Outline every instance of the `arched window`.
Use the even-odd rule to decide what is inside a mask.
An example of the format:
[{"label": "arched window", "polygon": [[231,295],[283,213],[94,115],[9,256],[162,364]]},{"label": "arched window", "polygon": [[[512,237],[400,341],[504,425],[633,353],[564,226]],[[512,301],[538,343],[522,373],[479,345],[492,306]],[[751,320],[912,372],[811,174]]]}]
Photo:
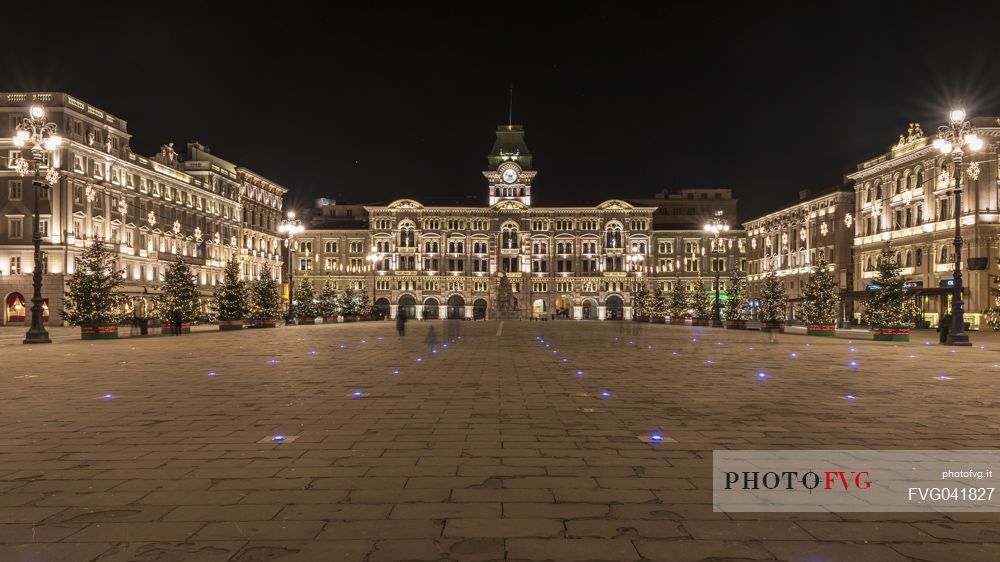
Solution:
[{"label": "arched window", "polygon": [[915,265],[919,268],[922,264],[922,249],[918,249],[916,250],[915,259]]},{"label": "arched window", "polygon": [[401,223],[399,234],[399,241],[398,245],[401,247],[411,248],[416,247],[415,243],[414,226],[410,223]]},{"label": "arched window", "polygon": [[501,231],[501,238],[502,248],[518,248],[518,230],[516,225],[512,223],[503,224]]},{"label": "arched window", "polygon": [[897,175],[894,179],[894,189],[893,194],[899,194],[901,191],[902,185],[902,181],[901,176]]},{"label": "arched window", "polygon": [[916,183],[915,188],[919,189],[919,188],[923,187],[923,179],[924,181],[923,171],[920,167],[916,171]]},{"label": "arched window", "polygon": [[875,200],[878,200],[882,198],[882,185],[881,181],[877,181],[875,185]]},{"label": "arched window", "polygon": [[948,260],[947,255],[948,257],[947,246],[942,246],[940,254],[940,263],[947,263]]},{"label": "arched window", "polygon": [[873,189],[871,184],[867,184],[864,189],[865,195],[865,202],[871,202],[872,200]]},{"label": "arched window", "polygon": [[905,267],[911,267],[912,265],[912,252],[908,251],[907,251],[905,260]]},{"label": "arched window", "polygon": [[866,263],[865,271],[870,271],[873,269],[873,265],[872,258],[868,256]]},{"label": "arched window", "polygon": [[620,223],[614,222],[609,222],[606,226],[606,248],[622,248],[622,227]]}]

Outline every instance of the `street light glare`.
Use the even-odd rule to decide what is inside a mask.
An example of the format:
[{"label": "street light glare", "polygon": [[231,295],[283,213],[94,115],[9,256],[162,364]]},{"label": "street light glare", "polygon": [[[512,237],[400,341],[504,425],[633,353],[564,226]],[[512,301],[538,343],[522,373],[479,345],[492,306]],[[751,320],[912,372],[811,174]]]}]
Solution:
[{"label": "street light glare", "polygon": [[951,121],[955,122],[959,122],[964,120],[966,116],[966,113],[964,109],[953,109],[950,114]]},{"label": "street light glare", "polygon": [[39,105],[32,105],[30,109],[30,116],[36,119],[41,119],[45,117],[45,111],[43,107]]}]

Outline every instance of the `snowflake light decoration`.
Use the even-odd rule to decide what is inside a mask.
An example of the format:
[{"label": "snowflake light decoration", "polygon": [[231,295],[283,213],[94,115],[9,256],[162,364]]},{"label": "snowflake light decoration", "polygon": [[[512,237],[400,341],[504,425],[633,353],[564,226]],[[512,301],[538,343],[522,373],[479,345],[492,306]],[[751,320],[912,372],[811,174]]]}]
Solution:
[{"label": "snowflake light decoration", "polygon": [[752,238],[751,241],[751,246],[754,251],[757,247],[757,240],[756,238]]},{"label": "snowflake light decoration", "polygon": [[980,174],[980,168],[978,162],[971,162],[968,166],[967,173],[969,177],[973,180],[977,180]]},{"label": "snowflake light decoration", "polygon": [[127,213],[128,208],[126,200],[124,198],[120,200],[119,201],[117,211],[124,217]]},{"label": "snowflake light decoration", "polygon": [[783,245],[787,245],[788,243],[788,235],[787,233],[783,233],[781,237],[782,246]]},{"label": "snowflake light decoration", "polygon": [[213,242],[216,244],[220,244],[221,238],[220,234],[217,231],[213,236]]},{"label": "snowflake light decoration", "polygon": [[60,178],[60,173],[54,168],[50,168],[46,173],[46,183],[53,187],[57,184]]},{"label": "snowflake light decoration", "polygon": [[181,229],[181,226],[178,220],[173,221],[172,229],[174,233],[175,234],[179,234]]},{"label": "snowflake light decoration", "polygon": [[941,188],[948,184],[950,177],[949,171],[945,169],[941,171],[938,177],[938,182]]},{"label": "snowflake light decoration", "polygon": [[14,162],[14,168],[16,172],[21,176],[26,176],[30,172],[31,168],[27,160],[23,158],[17,158]]},{"label": "snowflake light decoration", "polygon": [[201,227],[196,227],[194,231],[194,237],[197,241],[201,239],[202,232],[200,228]]},{"label": "snowflake light decoration", "polygon": [[147,213],[147,221],[150,226],[155,226],[156,222],[157,222],[155,214],[152,210]]},{"label": "snowflake light decoration", "polygon": [[802,227],[804,228],[800,229],[799,236],[800,240],[804,242],[807,238],[807,233],[806,228],[808,227]]},{"label": "snowflake light decoration", "polygon": [[823,222],[820,227],[820,231],[821,235],[825,236],[827,235],[829,230],[828,227],[827,223]]},{"label": "snowflake light decoration", "polygon": [[234,236],[232,236],[230,240],[230,244],[232,247],[236,247],[237,245],[237,238]]},{"label": "snowflake light decoration", "polygon": [[772,238],[768,237],[765,239],[765,243],[766,247],[770,248],[772,245],[771,239]]},{"label": "snowflake light decoration", "polygon": [[908,190],[903,192],[902,197],[903,202],[908,205],[912,200],[912,191]]},{"label": "snowflake light decoration", "polygon": [[93,202],[96,198],[96,191],[93,186],[88,184],[85,189],[85,196],[88,202]]},{"label": "snowflake light decoration", "polygon": [[849,228],[852,226],[853,222],[853,217],[851,213],[847,213],[844,218],[845,225]]}]

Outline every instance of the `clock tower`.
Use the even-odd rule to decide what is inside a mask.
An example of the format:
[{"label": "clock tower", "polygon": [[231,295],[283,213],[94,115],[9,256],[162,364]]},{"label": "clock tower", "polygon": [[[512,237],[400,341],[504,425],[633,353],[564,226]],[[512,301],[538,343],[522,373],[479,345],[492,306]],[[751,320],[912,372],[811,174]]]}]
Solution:
[{"label": "clock tower", "polygon": [[504,200],[516,200],[527,206],[531,205],[531,184],[536,173],[532,166],[532,156],[524,141],[524,128],[519,125],[501,125],[496,132],[496,140],[488,157],[488,168],[483,173],[488,182],[490,207]]}]

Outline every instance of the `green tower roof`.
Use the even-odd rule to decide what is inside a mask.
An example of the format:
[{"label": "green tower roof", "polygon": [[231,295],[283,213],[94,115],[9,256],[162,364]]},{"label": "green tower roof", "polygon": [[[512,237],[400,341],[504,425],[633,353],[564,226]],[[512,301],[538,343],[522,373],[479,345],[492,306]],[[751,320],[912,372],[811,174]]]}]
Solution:
[{"label": "green tower roof", "polygon": [[494,170],[504,162],[513,160],[524,170],[532,170],[532,156],[524,141],[524,128],[520,125],[502,125],[497,128],[496,135],[496,140],[488,157],[488,170]]}]

